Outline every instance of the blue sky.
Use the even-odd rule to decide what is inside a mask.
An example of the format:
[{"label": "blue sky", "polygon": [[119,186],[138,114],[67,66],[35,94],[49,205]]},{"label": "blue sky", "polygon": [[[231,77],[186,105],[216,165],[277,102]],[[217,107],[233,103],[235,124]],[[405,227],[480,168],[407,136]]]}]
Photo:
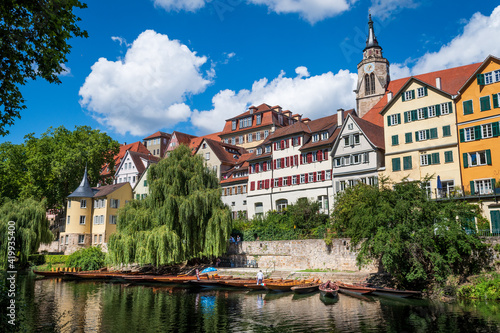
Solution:
[{"label": "blue sky", "polygon": [[77,12],[82,19],[80,26],[88,31],[90,38],[69,40],[73,47],[66,64],[68,72],[61,76],[62,84],[52,85],[40,80],[30,82],[22,88],[27,108],[9,129],[11,133],[0,140],[22,143],[24,135],[33,132],[38,136],[50,127],[88,125],[106,132],[120,142],[135,142],[159,130],[170,132],[175,130],[198,135],[222,131],[224,120],[245,111],[249,105],[265,103],[277,105],[313,119],[333,113],[340,107],[350,108],[355,106],[353,87],[367,32],[367,18],[369,9],[374,18],[376,34],[385,56],[391,62],[391,79],[482,61],[489,54],[500,56],[500,6],[496,7],[493,1],[369,0],[146,0],[97,1],[87,1],[88,8]]}]

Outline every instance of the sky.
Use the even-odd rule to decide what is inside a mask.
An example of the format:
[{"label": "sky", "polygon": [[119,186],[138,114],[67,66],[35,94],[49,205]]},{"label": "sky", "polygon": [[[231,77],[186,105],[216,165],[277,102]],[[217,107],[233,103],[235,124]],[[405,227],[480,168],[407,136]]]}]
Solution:
[{"label": "sky", "polygon": [[89,38],[74,38],[68,41],[72,46],[60,84],[50,84],[40,79],[29,82],[21,88],[27,107],[13,126],[7,127],[11,134],[0,138],[0,142],[23,143],[25,134],[34,133],[37,137],[52,127],[64,126],[71,130],[76,126],[85,125],[105,132],[121,143],[138,141],[159,130],[170,133],[174,130],[195,135],[201,135],[222,131],[225,120],[244,112],[249,106],[264,103],[278,105],[309,118],[315,119],[335,113],[338,108],[346,109],[355,107],[354,87],[357,79],[357,65],[361,60],[368,30],[368,13],[372,14],[377,39],[391,65],[391,79],[399,78],[483,61],[490,54],[500,57],[500,6],[496,1],[428,0],[122,0],[86,0],[88,8],[74,11],[81,19],[79,26],[88,32]]}]

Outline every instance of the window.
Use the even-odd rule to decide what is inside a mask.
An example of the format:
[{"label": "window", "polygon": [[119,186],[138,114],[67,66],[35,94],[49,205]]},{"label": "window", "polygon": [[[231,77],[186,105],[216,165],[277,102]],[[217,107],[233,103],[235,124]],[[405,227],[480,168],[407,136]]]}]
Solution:
[{"label": "window", "polygon": [[245,200],[243,200],[242,204],[245,205],[247,205],[247,201]]},{"label": "window", "polygon": [[281,161],[281,159],[276,159],[275,161],[276,165],[276,169],[278,169],[282,168]]},{"label": "window", "polygon": [[260,147],[259,146],[256,150],[256,155],[261,155],[262,153],[262,148]]},{"label": "window", "polygon": [[316,142],[319,141],[319,136],[320,138],[319,134],[314,134],[312,137],[312,142]]},{"label": "window", "polygon": [[323,140],[327,140],[329,136],[329,133],[327,132],[323,132],[321,135],[321,139]]},{"label": "window", "polygon": [[490,150],[486,150],[486,151],[475,152],[469,153],[464,153],[464,167],[466,168],[470,166],[491,165],[491,154]]},{"label": "window", "polygon": [[388,126],[393,126],[401,123],[400,116],[400,114],[396,114],[387,116],[388,118]]},{"label": "window", "polygon": [[68,200],[68,208],[71,208],[71,200]]},{"label": "window", "polygon": [[451,151],[445,151],[444,153],[445,159],[445,163],[448,163],[453,162],[453,152]]},{"label": "window", "polygon": [[235,206],[235,202],[231,202],[231,206]]},{"label": "window", "polygon": [[110,208],[119,208],[120,202],[120,200],[116,199],[111,199]]},{"label": "window", "polygon": [[241,193],[247,193],[247,185],[243,185],[242,190],[243,192]]},{"label": "window", "polygon": [[292,183],[290,184],[295,185],[297,184],[297,176],[292,176],[291,179],[292,179],[291,181]]},{"label": "window", "polygon": [[70,222],[70,216],[67,216],[67,223],[69,226]]},{"label": "window", "polygon": [[361,163],[361,154],[353,154],[351,160],[352,158],[352,164],[357,164]]},{"label": "window", "polygon": [[65,237],[65,244],[68,245],[68,242],[69,238],[67,234]]},{"label": "window", "polygon": [[412,111],[408,111],[404,112],[404,119],[405,123],[411,122],[415,119],[412,118]]},{"label": "window", "polygon": [[255,139],[256,141],[260,141],[261,139],[261,132],[256,132],[255,135]]},{"label": "window", "polygon": [[350,160],[351,160],[350,156],[345,156],[343,159],[343,165],[350,165]]},{"label": "window", "polygon": [[86,220],[86,216],[80,216],[80,223],[79,221],[80,225],[85,225]]},{"label": "window", "polygon": [[289,185],[288,182],[288,177],[283,177],[283,182],[282,180],[283,184],[281,185],[285,186],[288,186]]},{"label": "window", "polygon": [[84,199],[80,200],[80,208],[86,208],[86,201],[87,200]]},{"label": "window", "polygon": [[349,125],[348,123],[348,128],[349,130],[353,130],[353,125],[351,122]]},{"label": "window", "polygon": [[400,159],[401,158],[393,158],[392,161],[392,171],[399,171],[401,170]]},{"label": "window", "polygon": [[489,194],[493,192],[492,180],[490,179],[485,179],[481,180],[475,180],[474,183],[474,192],[470,194]]},{"label": "window", "polygon": [[276,207],[278,212],[284,211],[286,208],[288,204],[288,201],[285,199],[281,199],[276,201]]},{"label": "window", "polygon": [[279,187],[279,178],[275,178],[274,181],[274,187]]},{"label": "window", "polygon": [[256,124],[259,125],[261,124],[262,115],[261,114],[257,114],[256,117]]},{"label": "window", "polygon": [[430,119],[430,117],[435,117],[436,115],[436,107],[434,104],[433,106],[429,106],[427,109],[427,115]]},{"label": "window", "polygon": [[430,139],[434,139],[438,138],[438,133],[437,128],[431,128],[429,131],[430,135]]},{"label": "window", "polygon": [[117,216],[115,215],[110,215],[109,224],[117,225],[115,224],[117,224]]},{"label": "window", "polygon": [[253,133],[249,133],[248,136],[248,142],[253,142]]},{"label": "window", "polygon": [[474,141],[475,139],[475,132],[474,127],[464,128],[464,141]]},{"label": "window", "polygon": [[99,235],[99,243],[102,243],[102,235]]},{"label": "window", "polygon": [[443,137],[451,136],[451,130],[450,125],[445,125],[447,126],[443,126]]},{"label": "window", "polygon": [[313,174],[312,172],[308,174],[308,182],[310,183],[314,182],[314,172]]},{"label": "window", "polygon": [[300,177],[300,182],[301,184],[305,183],[305,179],[306,175],[305,174],[301,174]]},{"label": "window", "polygon": [[407,156],[403,157],[403,166],[404,170],[411,170],[412,168],[412,157],[410,156]]},{"label": "window", "polygon": [[417,88],[417,98],[419,98],[427,96],[427,87],[421,87]]},{"label": "window", "polygon": [[428,197],[429,196],[430,196],[432,191],[431,184],[430,180],[429,182],[422,183],[422,187],[426,192]]},{"label": "window", "polygon": [[392,144],[393,146],[398,145],[399,145],[399,140],[398,135],[393,135],[392,138]]},{"label": "window", "polygon": [[317,197],[317,200],[320,205],[320,210],[325,211],[327,211],[329,206],[328,205],[328,196],[324,195]]},{"label": "window", "polygon": [[420,165],[423,166],[429,165],[429,159],[430,155],[426,154],[422,154],[424,155],[420,155]]},{"label": "window", "polygon": [[489,96],[483,96],[485,97],[480,97],[480,110],[482,111],[486,111],[491,109],[490,98]]},{"label": "window", "polygon": [[231,139],[231,144],[234,145],[236,144],[236,138],[234,137],[232,138]]},{"label": "window", "polygon": [[334,159],[335,167],[341,167],[342,165],[342,158],[336,158]]},{"label": "window", "polygon": [[473,112],[473,105],[472,100],[468,100],[463,102],[463,110],[464,115],[472,114]]},{"label": "window", "polygon": [[318,182],[322,181],[322,172],[317,172],[316,175],[316,181]]},{"label": "window", "polygon": [[266,129],[264,132],[264,139],[268,137],[269,133],[268,129],[267,131]]},{"label": "window", "polygon": [[487,124],[481,125],[481,137],[484,138],[488,138],[493,137],[493,127],[491,123],[489,124]]},{"label": "window", "polygon": [[427,134],[427,130],[423,130],[415,132],[417,133],[417,141],[421,141],[426,140],[428,139]]},{"label": "window", "polygon": [[418,120],[422,120],[427,118],[426,115],[426,108],[419,108],[421,109],[417,109],[417,118]]},{"label": "window", "polygon": [[94,235],[94,243],[97,243],[97,235]]},{"label": "window", "polygon": [[344,144],[345,146],[349,146],[350,144],[350,136],[346,136],[345,138],[344,136]]},{"label": "window", "polygon": [[78,235],[78,244],[83,244],[85,240],[85,235]]},{"label": "window", "polygon": [[411,132],[409,133],[405,133],[405,143],[412,143],[412,134]]},{"label": "window", "polygon": [[239,144],[243,144],[244,142],[244,136],[239,136]]},{"label": "window", "polygon": [[358,134],[354,134],[353,136],[354,140],[353,140],[355,145],[359,145],[360,143],[360,135]]},{"label": "window", "polygon": [[258,202],[256,203],[255,204],[255,214],[259,214],[262,215],[264,211],[263,210],[263,204],[262,202]]},{"label": "window", "polygon": [[312,158],[312,162],[316,162],[317,160],[317,156],[316,152],[312,152],[314,153],[311,153]]},{"label": "window", "polygon": [[411,100],[415,98],[415,94],[414,90],[412,90],[404,92],[402,96],[402,100],[405,101]]},{"label": "window", "polygon": [[270,153],[271,151],[271,145],[266,145],[265,148],[265,153]]}]

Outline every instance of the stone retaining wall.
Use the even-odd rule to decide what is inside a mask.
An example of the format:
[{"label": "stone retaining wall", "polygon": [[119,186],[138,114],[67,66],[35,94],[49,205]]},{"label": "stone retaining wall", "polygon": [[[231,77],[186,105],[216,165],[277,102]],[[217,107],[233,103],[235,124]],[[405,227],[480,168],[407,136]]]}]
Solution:
[{"label": "stone retaining wall", "polygon": [[378,265],[374,263],[361,268],[357,268],[356,261],[357,252],[350,247],[350,239],[334,239],[332,246],[327,246],[324,240],[300,240],[278,241],[249,241],[242,242],[237,245],[231,243],[228,253],[228,257],[235,263],[244,263],[255,260],[258,266],[262,268],[283,269],[326,269],[330,270],[372,273],[378,271]]}]

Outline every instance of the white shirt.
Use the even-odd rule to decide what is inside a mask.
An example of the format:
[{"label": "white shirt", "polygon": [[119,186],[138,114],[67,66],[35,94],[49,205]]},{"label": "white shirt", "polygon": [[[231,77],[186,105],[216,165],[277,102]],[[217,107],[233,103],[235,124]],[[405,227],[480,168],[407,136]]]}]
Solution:
[{"label": "white shirt", "polygon": [[263,276],[264,277],[262,272],[260,270],[257,274],[257,279],[259,279],[263,280]]}]

